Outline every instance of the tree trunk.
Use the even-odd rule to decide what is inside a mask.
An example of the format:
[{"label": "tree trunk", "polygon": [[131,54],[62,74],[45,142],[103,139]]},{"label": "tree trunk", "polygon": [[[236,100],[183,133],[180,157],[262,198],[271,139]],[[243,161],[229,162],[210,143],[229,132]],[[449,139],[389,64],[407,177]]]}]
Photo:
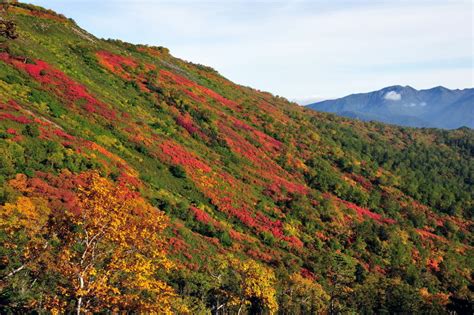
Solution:
[{"label": "tree trunk", "polygon": [[240,315],[242,308],[243,305],[241,304],[240,306],[237,314]]},{"label": "tree trunk", "polygon": [[[81,314],[82,300],[82,296],[79,296],[77,302],[76,314],[79,315]],[[80,286],[81,292],[84,287],[84,282],[82,274],[79,275]],[[82,292],[81,293],[82,295]]]},{"label": "tree trunk", "polygon": [[4,279],[8,278],[12,276],[18,272],[22,270],[26,267],[26,264],[25,264],[21,266],[11,272],[4,277]]}]

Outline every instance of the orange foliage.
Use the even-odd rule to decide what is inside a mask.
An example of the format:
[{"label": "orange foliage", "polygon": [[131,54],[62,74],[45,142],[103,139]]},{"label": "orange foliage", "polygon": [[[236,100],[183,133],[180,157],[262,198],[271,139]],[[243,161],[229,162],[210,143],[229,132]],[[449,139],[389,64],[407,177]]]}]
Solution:
[{"label": "orange foliage", "polygon": [[[168,270],[174,266],[166,257],[166,243],[162,235],[167,223],[165,215],[136,194],[130,192],[127,185],[116,185],[94,173],[87,173],[76,176],[69,173],[62,173],[62,180],[51,175],[44,174],[45,177],[62,188],[56,188],[37,178],[29,180],[23,175],[19,175],[9,183],[32,197],[19,197],[15,204],[7,204],[2,207],[0,214],[0,228],[16,239],[5,241],[13,244],[18,243],[18,233],[24,234],[27,241],[23,244],[17,258],[22,264],[19,269],[28,269],[32,271],[41,266],[42,273],[54,274],[61,279],[56,290],[52,289],[51,295],[45,298],[43,307],[54,312],[67,312],[65,308],[71,300],[75,301],[76,312],[97,312],[105,310],[151,312],[165,314],[170,314],[175,293],[171,287],[157,277],[159,270]],[[51,211],[53,203],[34,195],[49,196],[54,200],[61,196],[69,196],[70,188],[78,191],[70,197],[71,208],[54,207],[55,211]]]},{"label": "orange foliage", "polygon": [[107,51],[100,51],[96,53],[96,55],[100,64],[107,69],[123,78],[127,79],[131,78],[129,74],[124,70],[124,67],[129,67],[134,68],[138,65],[136,61],[131,58],[113,54]]}]

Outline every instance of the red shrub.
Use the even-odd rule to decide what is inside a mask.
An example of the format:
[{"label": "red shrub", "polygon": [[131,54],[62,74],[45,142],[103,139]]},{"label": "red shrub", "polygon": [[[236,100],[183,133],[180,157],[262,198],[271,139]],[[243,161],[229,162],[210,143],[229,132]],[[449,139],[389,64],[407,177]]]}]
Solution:
[{"label": "red shrub", "polygon": [[443,257],[442,256],[438,256],[436,257],[428,258],[427,261],[427,267],[436,272],[438,272],[440,271],[440,267],[439,264],[443,261]]},{"label": "red shrub", "polygon": [[301,276],[302,276],[307,279],[314,280],[315,280],[315,276],[312,272],[305,268],[301,268],[300,272]]},{"label": "red shrub", "polygon": [[263,132],[252,127],[240,120],[236,119],[232,117],[227,118],[233,123],[233,126],[237,128],[247,132],[253,139],[262,145],[265,150],[270,152],[274,151],[278,151],[281,147],[281,142],[268,135]]},{"label": "red shrub", "polygon": [[124,66],[135,68],[138,66],[137,62],[131,58],[113,54],[107,51],[98,51],[96,55],[100,64],[107,69],[125,79],[131,79],[131,75],[125,70]]},{"label": "red shrub", "polygon": [[53,131],[54,134],[60,137],[64,138],[68,140],[75,140],[75,137],[71,135],[70,135],[62,130],[61,129],[57,129]]},{"label": "red shrub", "polygon": [[244,240],[245,238],[246,237],[242,234],[232,229],[230,229],[229,232],[230,237],[234,240],[239,241],[239,242]]},{"label": "red shrub", "polygon": [[85,87],[74,81],[62,72],[56,69],[42,60],[36,60],[34,64],[26,63],[21,60],[16,59],[10,56],[6,53],[0,53],[0,60],[10,64],[21,70],[25,71],[32,77],[43,85],[44,88],[52,91],[71,105],[75,104],[77,102],[83,102],[83,107],[87,112],[97,113],[110,120],[116,119],[116,113],[105,104],[97,100],[89,93]]},{"label": "red shrub", "polygon": [[30,119],[24,116],[15,116],[9,113],[0,113],[0,120],[5,120],[3,119],[14,121],[23,124],[28,124],[32,122]]},{"label": "red shrub", "polygon": [[199,129],[195,126],[193,121],[190,115],[188,114],[184,115],[180,114],[176,117],[176,123],[185,129],[191,134],[197,133]]},{"label": "red shrub", "polygon": [[21,108],[21,106],[13,100],[8,101],[8,103],[4,104],[2,104],[0,102],[0,109],[6,110],[6,109],[15,111],[19,111]]},{"label": "red shrub", "polygon": [[161,148],[164,154],[170,158],[172,163],[183,166],[186,170],[192,173],[196,171],[196,170],[200,170],[204,172],[211,172],[212,170],[210,167],[201,161],[193,154],[188,152],[182,146],[170,140],[161,144]]},{"label": "red shrub", "polygon": [[138,188],[142,187],[142,184],[140,180],[136,177],[130,175],[124,172],[121,172],[120,175],[117,180],[122,185],[126,186],[130,186],[134,188]]},{"label": "red shrub", "polygon": [[[160,78],[165,81],[175,83],[183,87],[191,88],[195,90],[201,94],[209,97],[215,101],[227,107],[240,110],[240,106],[233,101],[229,100],[217,93],[186,78],[182,76],[178,75],[166,70],[160,70]],[[184,88],[183,91],[187,91]]]},{"label": "red shrub", "polygon": [[257,250],[251,249],[250,248],[247,252],[248,256],[249,254],[252,258],[268,263],[272,263],[270,262],[274,261],[274,257],[272,255],[265,253],[263,253]]},{"label": "red shrub", "polygon": [[15,135],[17,136],[14,136],[11,140],[14,142],[19,142],[24,138],[20,135]]},{"label": "red shrub", "polygon": [[12,128],[9,128],[5,131],[9,134],[14,135],[18,135],[18,134],[17,130],[16,130]]},{"label": "red shrub", "polygon": [[270,195],[282,196],[282,192],[283,188],[286,192],[294,194],[299,194],[303,195],[308,193],[309,189],[309,188],[302,184],[294,183],[287,180],[278,176],[268,176],[273,181],[271,185],[267,187],[267,190],[272,194]]},{"label": "red shrub", "polygon": [[446,239],[440,236],[428,231],[424,229],[416,229],[417,233],[421,236],[422,239],[432,239],[440,241],[444,243],[448,242],[447,241]]},{"label": "red shrub", "polygon": [[209,214],[202,210],[196,207],[192,206],[191,205],[190,209],[194,214],[195,218],[200,222],[206,224],[210,224],[214,225],[214,221],[209,215]]},{"label": "red shrub", "polygon": [[360,175],[351,173],[353,174],[348,175],[352,178],[352,179],[358,183],[364,188],[369,191],[372,190],[373,186],[371,182],[367,179]]},{"label": "red shrub", "polygon": [[38,118],[34,118],[34,122],[39,125],[43,126],[47,126],[51,125],[50,123],[42,119]]},{"label": "red shrub", "polygon": [[191,91],[187,89],[183,89],[183,92],[189,96],[195,101],[199,103],[204,103],[206,101],[205,97],[196,95],[196,94]]},{"label": "red shrub", "polygon": [[289,245],[296,248],[302,248],[304,245],[304,243],[299,239],[295,236],[291,236],[289,237],[284,237],[283,239],[288,242]]},{"label": "red shrub", "polygon": [[369,209],[358,206],[350,202],[343,200],[339,199],[340,202],[344,204],[347,208],[354,210],[358,215],[362,217],[365,216],[375,220],[381,223],[384,223],[391,224],[395,223],[395,220],[388,218],[384,218],[379,214],[374,213],[369,210]]},{"label": "red shrub", "polygon": [[77,204],[75,194],[71,191],[81,182],[80,179],[74,175],[70,174],[62,174],[57,177],[48,173],[37,172],[38,177],[32,178],[21,177],[17,176],[14,180],[10,181],[10,184],[24,192],[34,196],[40,196],[47,199],[50,203],[52,207],[60,209],[64,207],[73,211],[77,212]]},{"label": "red shrub", "polygon": [[169,240],[169,242],[170,248],[173,253],[186,253],[188,249],[189,246],[181,239],[176,237],[171,237]]},{"label": "red shrub", "polygon": [[33,9],[29,9],[21,7],[15,7],[13,6],[9,8],[9,11],[18,14],[33,16],[38,18],[51,20],[64,23],[68,21],[67,18],[61,15],[52,13],[53,12],[40,11]]}]

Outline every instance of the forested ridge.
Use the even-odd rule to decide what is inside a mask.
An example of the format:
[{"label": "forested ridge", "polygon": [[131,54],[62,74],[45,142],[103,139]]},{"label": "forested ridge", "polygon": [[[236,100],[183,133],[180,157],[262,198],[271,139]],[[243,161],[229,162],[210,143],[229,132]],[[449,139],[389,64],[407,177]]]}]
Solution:
[{"label": "forested ridge", "polygon": [[395,313],[464,314],[473,312],[473,254],[474,130],[466,128],[454,130],[420,129],[353,120],[308,110],[278,96],[230,82],[212,68],[173,57],[168,49],[95,38],[69,19],[50,10],[22,3],[3,5],[0,33],[0,313],[91,313],[126,312],[172,314],[323,314],[350,313],[373,314]]}]

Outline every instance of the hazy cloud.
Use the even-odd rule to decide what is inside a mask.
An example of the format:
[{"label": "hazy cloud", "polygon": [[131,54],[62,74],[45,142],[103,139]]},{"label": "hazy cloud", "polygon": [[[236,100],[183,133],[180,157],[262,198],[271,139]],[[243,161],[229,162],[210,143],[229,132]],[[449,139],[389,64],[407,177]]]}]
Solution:
[{"label": "hazy cloud", "polygon": [[291,99],[291,101],[295,102],[300,105],[306,105],[322,101],[328,99],[328,98],[323,97],[320,95],[311,95],[311,96],[295,98]]},{"label": "hazy cloud", "polygon": [[[384,95],[384,99],[392,101],[400,101],[401,99],[401,94],[396,92],[397,91],[389,91]],[[413,105],[414,107],[414,104]]]}]

